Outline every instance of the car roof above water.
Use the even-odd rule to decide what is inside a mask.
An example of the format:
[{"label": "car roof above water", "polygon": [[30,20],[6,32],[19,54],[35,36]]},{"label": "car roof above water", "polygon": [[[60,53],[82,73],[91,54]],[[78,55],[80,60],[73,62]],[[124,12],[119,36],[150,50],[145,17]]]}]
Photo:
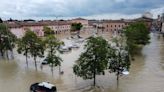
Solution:
[{"label": "car roof above water", "polygon": [[41,86],[51,89],[56,86],[54,86],[54,85],[47,82],[42,82],[37,85]]}]

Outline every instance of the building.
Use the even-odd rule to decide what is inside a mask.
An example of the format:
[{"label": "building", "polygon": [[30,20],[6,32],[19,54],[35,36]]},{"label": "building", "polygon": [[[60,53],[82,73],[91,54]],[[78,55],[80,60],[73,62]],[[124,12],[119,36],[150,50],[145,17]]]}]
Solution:
[{"label": "building", "polygon": [[89,20],[81,18],[78,18],[70,20],[53,20],[55,21],[48,20],[36,21],[32,20],[20,21],[16,20],[10,21],[6,21],[7,24],[10,29],[10,31],[14,34],[19,38],[20,38],[24,35],[27,30],[28,29],[29,29],[35,33],[38,35],[36,36],[44,36],[44,34],[43,30],[44,26],[48,26],[49,27],[53,30],[55,34],[61,34],[70,33],[71,25],[73,23],[81,23],[83,26],[81,30],[82,32],[89,33],[94,31],[92,30],[97,30],[99,32],[110,32],[112,33],[120,31],[131,23],[141,21],[143,21],[147,27],[148,28],[150,29],[151,28],[153,19],[143,16],[143,17],[131,20],[119,19],[121,20]]},{"label": "building", "polygon": [[28,21],[24,22],[26,21],[11,21],[13,22],[9,21],[11,22],[6,22],[11,32],[17,36],[19,38],[20,38],[24,35],[27,30],[28,29],[29,29],[35,33],[38,35],[36,36],[44,36],[44,34],[43,30],[44,26],[48,26],[49,27],[53,30],[54,30],[54,33],[57,34],[67,33],[69,32],[71,27],[71,23],[67,21],[36,21],[38,22],[34,21],[26,22]]},{"label": "building", "polygon": [[122,31],[122,29],[126,27],[130,24],[136,22],[144,22],[147,28],[150,30],[152,25],[153,19],[145,17],[145,16],[138,18],[129,20],[127,19],[113,20],[89,20],[89,24],[96,28],[97,31],[100,32],[111,32],[112,33]]},{"label": "building", "polygon": [[81,30],[82,31],[91,31],[92,30],[92,26],[89,26],[89,21],[87,19],[79,18],[75,18],[77,19],[73,19],[72,18],[71,23],[81,23],[83,26]]},{"label": "building", "polygon": [[120,31],[121,30],[127,26],[128,26],[131,21],[122,19],[120,20],[98,20],[100,21],[92,20],[91,19],[90,24],[95,27],[98,31],[99,32],[112,32],[112,33],[116,31]]},{"label": "building", "polygon": [[128,24],[128,22],[126,22],[123,20],[104,20],[102,24],[103,28],[104,26],[104,31],[108,32],[108,31],[112,32],[121,30],[127,26]]},{"label": "building", "polygon": [[146,26],[149,30],[151,30],[152,24],[154,20],[151,18],[150,18],[143,16],[144,17],[137,18],[132,21],[135,22],[144,22]]},{"label": "building", "polygon": [[77,19],[72,19],[71,22],[74,23],[80,23],[84,26],[82,27],[88,27],[89,23],[87,19],[79,18],[75,18]]}]

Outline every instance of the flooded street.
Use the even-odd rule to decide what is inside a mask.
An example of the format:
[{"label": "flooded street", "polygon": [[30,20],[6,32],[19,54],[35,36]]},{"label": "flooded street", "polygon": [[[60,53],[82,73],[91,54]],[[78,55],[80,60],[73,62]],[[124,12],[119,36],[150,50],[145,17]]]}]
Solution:
[{"label": "flooded street", "polygon": [[[141,53],[135,56],[135,61],[131,62],[130,74],[127,76],[121,76],[120,79],[118,88],[115,74],[111,74],[107,72],[105,76],[97,76],[97,84],[99,87],[97,90],[93,91],[88,90],[88,85],[91,85],[93,80],[84,80],[80,78],[77,77],[73,74],[72,67],[75,61],[83,50],[83,46],[82,46],[78,49],[74,49],[70,52],[62,54],[61,56],[63,60],[62,64],[61,69],[65,73],[63,75],[59,75],[59,71],[58,67],[54,68],[54,73],[52,74],[48,65],[44,66],[42,71],[40,68],[40,64],[43,59],[37,59],[38,63],[38,71],[35,71],[35,68],[33,59],[29,59],[29,68],[26,67],[25,57],[23,55],[19,55],[15,52],[15,59],[10,61],[4,60],[0,60],[0,92],[29,92],[29,88],[31,84],[37,82],[48,81],[56,85],[58,91],[57,92],[107,92],[164,92],[164,40],[161,36],[160,39],[157,34],[151,34],[151,43],[147,45],[142,49]],[[102,35],[106,37],[104,38],[110,39],[108,34],[104,35]],[[63,39],[62,35],[60,38]],[[86,37],[89,35],[85,36]]]}]

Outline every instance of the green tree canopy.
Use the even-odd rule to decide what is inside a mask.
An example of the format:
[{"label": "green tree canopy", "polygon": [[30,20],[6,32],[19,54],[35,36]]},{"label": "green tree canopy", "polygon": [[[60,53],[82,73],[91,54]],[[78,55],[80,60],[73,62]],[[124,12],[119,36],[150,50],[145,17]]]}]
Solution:
[{"label": "green tree canopy", "polygon": [[28,56],[30,53],[30,42],[32,41],[31,37],[33,36],[36,40],[36,35],[29,29],[27,29],[24,36],[20,39],[19,38],[18,43],[17,48],[18,46],[17,51],[20,55],[21,54],[24,53],[22,54],[26,56],[26,62],[28,68],[28,59],[27,61]]},{"label": "green tree canopy", "polygon": [[0,23],[3,23],[3,21],[0,17]]},{"label": "green tree canopy", "polygon": [[123,74],[124,71],[129,71],[130,65],[130,59],[128,51],[124,48],[122,47],[118,47],[114,48],[111,52],[112,54],[112,56],[109,61],[109,69],[111,74],[112,72],[116,73],[117,79],[117,83],[118,85],[119,76]]},{"label": "green tree canopy", "polygon": [[[44,56],[45,45],[44,42],[40,38],[35,37],[35,35],[32,36],[31,39],[32,41],[30,42],[30,53],[32,58],[33,57],[35,62],[35,66],[37,71],[37,62],[36,59],[37,57],[43,58]],[[35,33],[34,33],[35,34]]]},{"label": "green tree canopy", "polygon": [[89,37],[85,46],[85,52],[83,52],[80,56],[80,57],[76,62],[76,63],[73,68],[74,73],[78,76],[83,78],[84,79],[92,79],[93,77],[94,81],[94,85],[95,87],[96,79],[96,75],[99,75],[104,74],[104,70],[108,68],[107,67],[109,59],[109,47],[110,49],[108,42],[104,39],[101,37]]},{"label": "green tree canopy", "polygon": [[124,33],[127,38],[127,44],[129,47],[130,53],[132,56],[137,48],[137,46],[141,45],[145,45],[149,43],[150,38],[149,33],[150,33],[148,29],[147,29],[145,24],[142,22],[135,22],[137,23],[133,23],[126,27],[124,31]]},{"label": "green tree canopy", "polygon": [[64,43],[60,41],[53,35],[48,35],[45,39],[44,41],[46,45],[46,47],[49,51],[50,53],[51,51],[51,55],[53,53],[57,53],[56,52],[60,46],[60,45],[64,44]]},{"label": "green tree canopy", "polygon": [[62,46],[63,42],[61,42],[53,35],[50,35],[46,36],[45,42],[46,46],[46,47],[48,50],[48,54],[45,60],[46,61],[50,64],[51,64],[51,69],[53,73],[53,67],[55,66],[59,66],[59,74],[60,72],[60,68],[62,60],[59,56],[56,55],[56,53],[60,46],[61,44]]},{"label": "green tree canopy", "polygon": [[0,52],[3,57],[3,55],[6,51],[7,59],[8,57],[8,51],[7,53],[8,50],[12,51],[15,46],[15,43],[17,39],[15,35],[11,32],[9,30],[7,26],[7,24],[0,23]]},{"label": "green tree canopy", "polygon": [[28,54],[32,56],[30,57],[33,57],[35,62],[35,67],[37,71],[37,63],[36,58],[38,57],[42,57],[40,58],[44,57],[45,44],[44,43],[41,39],[37,37],[37,36],[34,32],[29,29],[28,29],[25,34],[23,38],[19,41],[18,49],[18,53],[20,53],[24,52],[24,54],[26,57],[26,63],[27,61],[27,56]]},{"label": "green tree canopy", "polygon": [[44,34],[44,36],[48,36],[49,35],[54,34],[54,30],[53,30],[49,27],[48,26],[44,26],[43,28]]},{"label": "green tree canopy", "polygon": [[71,31],[74,32],[80,31],[83,26],[81,23],[72,23],[71,26]]},{"label": "green tree canopy", "polygon": [[60,70],[61,62],[63,61],[60,57],[60,56],[55,55],[57,54],[52,54],[48,53],[48,54],[44,61],[45,61],[49,62],[47,63],[50,64],[51,68],[51,72],[53,73],[53,67],[56,66],[54,67],[59,66],[59,75],[61,71]]}]

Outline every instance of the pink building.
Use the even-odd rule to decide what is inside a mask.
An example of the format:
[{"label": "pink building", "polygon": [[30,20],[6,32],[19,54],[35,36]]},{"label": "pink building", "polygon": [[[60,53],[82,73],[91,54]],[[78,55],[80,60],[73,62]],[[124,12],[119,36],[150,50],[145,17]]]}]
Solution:
[{"label": "pink building", "polygon": [[43,27],[46,26],[50,27],[53,31],[54,29],[55,34],[60,34],[65,33],[70,31],[71,23],[66,21],[45,21],[33,22],[35,21],[31,22],[32,21],[28,22],[20,22],[17,21],[13,22],[8,22],[8,26],[9,26],[11,32],[17,36],[19,38],[20,38],[24,35],[26,30],[29,29],[33,31],[33,32],[37,34],[37,36],[44,36]]}]

